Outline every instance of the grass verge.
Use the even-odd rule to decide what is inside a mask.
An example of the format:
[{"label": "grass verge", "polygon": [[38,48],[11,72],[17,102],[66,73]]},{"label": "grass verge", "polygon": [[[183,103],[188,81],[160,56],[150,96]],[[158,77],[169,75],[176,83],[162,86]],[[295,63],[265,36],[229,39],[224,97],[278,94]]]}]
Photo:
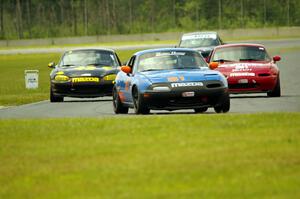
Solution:
[{"label": "grass verge", "polygon": [[260,114],[192,115],[188,116],[184,115],[164,116],[124,117],[101,119],[54,119],[32,120],[0,120],[0,198],[143,198],[279,198],[300,198],[300,157],[299,153],[300,141],[300,113],[275,113],[273,114]]}]

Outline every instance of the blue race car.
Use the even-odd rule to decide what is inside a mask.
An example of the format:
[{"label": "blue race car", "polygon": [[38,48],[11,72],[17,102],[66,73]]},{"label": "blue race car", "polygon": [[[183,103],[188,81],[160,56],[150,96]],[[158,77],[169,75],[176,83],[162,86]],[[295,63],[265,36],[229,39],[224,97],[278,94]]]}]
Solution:
[{"label": "blue race car", "polygon": [[135,53],[130,59],[126,66],[122,66],[120,71],[117,75],[113,89],[113,107],[116,114],[128,113],[128,108],[134,108],[135,114],[148,114],[151,109],[156,110],[164,110],[193,109],[196,113],[205,112],[209,107],[213,107],[217,113],[228,112],[230,108],[230,101],[227,80],[220,72],[216,71],[210,70],[200,53],[192,49],[176,48],[167,48],[163,49],[158,49],[146,50]]}]

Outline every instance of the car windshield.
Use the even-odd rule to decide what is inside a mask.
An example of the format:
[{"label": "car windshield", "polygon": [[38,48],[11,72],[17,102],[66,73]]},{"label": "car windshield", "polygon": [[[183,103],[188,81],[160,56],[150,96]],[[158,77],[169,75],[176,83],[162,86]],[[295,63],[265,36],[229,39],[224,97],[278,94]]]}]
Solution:
[{"label": "car windshield", "polygon": [[202,67],[207,67],[206,63],[200,55],[200,54],[196,52],[184,51],[163,51],[159,52],[154,52],[145,54],[140,56],[138,64],[138,71],[143,72],[141,71],[163,70],[184,69],[198,69]]},{"label": "car windshield", "polygon": [[67,67],[82,66],[93,65],[97,67],[103,67],[107,66],[116,67],[119,65],[116,57],[113,52],[105,51],[86,50],[82,51],[70,51],[64,54],[59,64],[60,67]]},{"label": "car windshield", "polygon": [[180,45],[180,47],[191,48],[205,47],[212,46],[216,46],[220,44],[218,40],[216,35],[214,34],[203,35],[205,34],[201,35],[193,35],[183,36]]},{"label": "car windshield", "polygon": [[216,50],[211,60],[217,62],[224,62],[228,61],[228,62],[253,61],[270,61],[270,58],[266,51],[264,47],[256,46],[236,46],[234,47],[227,47],[216,49]]}]

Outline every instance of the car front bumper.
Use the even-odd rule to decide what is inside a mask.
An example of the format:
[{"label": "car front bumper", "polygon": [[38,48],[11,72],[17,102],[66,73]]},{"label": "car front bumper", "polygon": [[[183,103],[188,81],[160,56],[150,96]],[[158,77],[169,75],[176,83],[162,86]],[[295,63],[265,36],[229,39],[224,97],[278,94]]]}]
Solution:
[{"label": "car front bumper", "polygon": [[76,84],[69,82],[60,83],[60,82],[51,81],[51,87],[53,94],[57,96],[67,97],[96,97],[107,96],[111,96],[112,94],[113,83],[110,81],[105,82],[103,81],[98,83],[94,82],[84,82]]},{"label": "car front bumper", "polygon": [[273,90],[276,85],[277,81],[277,76],[272,76],[260,77],[254,76],[256,77],[230,77],[227,79],[228,81],[229,92],[234,94],[243,93],[256,93],[267,92]]},{"label": "car front bumper", "polygon": [[224,95],[224,93],[228,92],[228,89],[224,87],[220,88],[216,88],[210,89],[205,88],[190,90],[180,89],[180,90],[165,92],[149,91],[149,90],[143,93],[142,96],[147,107],[151,109],[160,110],[167,110],[188,109],[192,109],[206,107],[212,107],[216,105],[220,102],[220,98]]}]

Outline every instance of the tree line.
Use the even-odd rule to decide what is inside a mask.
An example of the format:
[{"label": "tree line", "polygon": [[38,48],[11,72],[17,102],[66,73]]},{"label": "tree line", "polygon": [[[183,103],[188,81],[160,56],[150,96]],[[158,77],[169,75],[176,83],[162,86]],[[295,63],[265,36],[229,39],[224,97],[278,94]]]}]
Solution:
[{"label": "tree line", "polygon": [[161,32],[190,31],[214,29],[248,28],[282,26],[300,26],[300,0],[0,0],[0,39],[19,39],[40,38],[57,37],[78,36],[120,34],[146,33]]}]

